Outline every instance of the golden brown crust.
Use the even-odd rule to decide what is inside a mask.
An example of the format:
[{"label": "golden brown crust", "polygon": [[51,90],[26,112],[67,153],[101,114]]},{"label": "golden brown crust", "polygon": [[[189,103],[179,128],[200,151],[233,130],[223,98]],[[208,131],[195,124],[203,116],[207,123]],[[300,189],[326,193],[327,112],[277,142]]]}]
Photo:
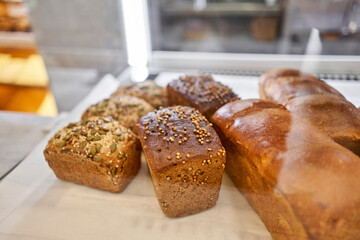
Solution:
[{"label": "golden brown crust", "polygon": [[149,113],[140,119],[139,124],[139,135],[146,159],[148,164],[159,203],[166,216],[173,217],[179,217],[201,212],[215,205],[217,200],[222,179],[222,175],[225,165],[225,152],[215,131],[211,126],[212,124],[194,108],[179,106],[175,106]]},{"label": "golden brown crust", "polygon": [[109,99],[106,99],[95,104],[90,106],[82,115],[82,120],[92,116],[98,116],[111,117],[125,127],[130,128],[130,130],[137,134],[136,125],[137,122],[140,118],[142,116],[153,110],[153,107],[142,99],[136,97],[124,95],[116,95]]},{"label": "golden brown crust", "polygon": [[356,154],[360,156],[360,111],[352,104],[342,97],[323,95],[312,95],[295,98],[289,101],[286,106],[291,112],[309,121],[325,133],[326,133],[336,142],[352,151]]},{"label": "golden brown crust", "polygon": [[268,89],[273,83],[278,78],[283,77],[281,78],[290,77],[298,77],[306,79],[310,81],[313,80],[313,81],[317,81],[318,79],[312,75],[300,72],[299,70],[295,69],[273,69],[275,70],[268,71],[261,75],[259,82],[260,87],[259,88],[259,94],[261,99],[264,99],[271,100],[271,96],[269,93]]},{"label": "golden brown crust", "polygon": [[219,108],[225,104],[232,101],[239,99],[235,93],[233,93],[231,89],[216,81],[210,76],[202,75],[198,75],[194,76],[188,76],[182,77],[169,83],[167,87],[168,102],[170,106],[173,105],[180,105],[189,106],[193,107],[197,109],[204,115],[208,118]]},{"label": "golden brown crust", "polygon": [[276,69],[265,73],[261,76],[259,89],[260,97],[263,99],[271,100],[284,105],[288,109],[297,115],[309,121],[330,137],[337,142],[360,156],[360,111],[343,97],[339,92],[314,76],[292,69]]},{"label": "golden brown crust", "polygon": [[265,91],[267,94],[267,99],[274,101],[281,104],[286,105],[288,101],[294,98],[299,97],[310,95],[333,95],[339,97],[344,98],[338,91],[328,85],[324,82],[320,80],[315,81],[315,80],[311,78],[302,76],[297,77],[289,76],[284,77],[279,77],[269,85]]},{"label": "golden brown crust", "polygon": [[138,138],[129,130],[110,118],[100,117],[91,117],[76,123],[72,123],[57,132],[49,141],[44,151],[45,159],[56,175],[60,179],[112,192],[121,192],[138,172],[140,165],[140,144]]},{"label": "golden brown crust", "polygon": [[167,104],[166,89],[155,84],[155,82],[150,80],[146,80],[148,81],[140,82],[132,82],[121,86],[112,94],[112,98],[118,95],[128,95],[140,98],[144,100],[154,107],[156,109],[160,107],[161,106],[166,108]]},{"label": "golden brown crust", "polygon": [[[245,196],[258,213],[275,239],[357,239],[360,233],[360,221],[358,217],[360,213],[360,184],[358,177],[360,173],[360,159],[351,152],[337,144],[311,124],[291,113],[282,107],[263,100],[247,100],[229,103],[218,110],[211,119],[220,134],[227,151],[227,171],[238,188]],[[262,104],[266,106],[261,109]]]}]

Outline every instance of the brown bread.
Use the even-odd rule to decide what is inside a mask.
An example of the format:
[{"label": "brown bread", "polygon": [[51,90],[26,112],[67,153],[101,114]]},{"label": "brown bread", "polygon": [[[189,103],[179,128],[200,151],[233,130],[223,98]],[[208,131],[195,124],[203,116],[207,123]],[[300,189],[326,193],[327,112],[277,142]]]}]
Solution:
[{"label": "brown bread", "polygon": [[125,84],[119,87],[112,95],[112,97],[114,97],[118,95],[128,95],[140,98],[144,100],[157,109],[161,106],[166,107],[167,105],[166,89],[160,86],[156,85],[154,81],[148,80],[147,81],[141,82],[133,82]]},{"label": "brown bread", "polygon": [[225,161],[225,151],[211,123],[195,109],[190,107],[174,106],[149,113],[140,119],[139,124],[139,135],[159,203],[164,214],[170,217],[179,217],[197,213],[205,210],[215,205],[218,199],[219,193]]},{"label": "brown bread", "polygon": [[263,100],[246,100],[229,103],[218,110],[211,119],[221,138],[227,152],[227,161],[226,170],[236,186],[244,195],[252,206],[257,212],[275,240],[283,239],[290,240],[306,239],[329,240],[356,240],[360,235],[360,172],[360,159],[350,151],[336,143],[311,124],[288,111],[281,105]]},{"label": "brown bread", "polygon": [[96,117],[91,117],[80,122],[70,124],[66,127],[58,131],[49,141],[44,151],[45,159],[58,178],[64,180],[112,192],[119,192],[123,191],[139,170],[140,164],[140,157],[141,147],[138,138],[129,130],[110,118]]},{"label": "brown bread", "polygon": [[169,83],[167,87],[167,93],[169,106],[174,105],[180,105],[189,106],[193,107],[197,109],[204,115],[208,118],[219,108],[225,104],[232,101],[239,99],[235,93],[233,93],[231,89],[216,81],[210,76],[200,75],[195,76],[188,76],[182,77]]}]

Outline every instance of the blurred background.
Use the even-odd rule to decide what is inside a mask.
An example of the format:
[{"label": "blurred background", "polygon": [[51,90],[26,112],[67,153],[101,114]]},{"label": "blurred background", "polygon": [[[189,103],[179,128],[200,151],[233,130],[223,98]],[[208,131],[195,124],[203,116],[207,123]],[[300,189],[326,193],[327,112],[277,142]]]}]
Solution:
[{"label": "blurred background", "polygon": [[302,67],[305,61],[310,62],[308,70],[324,78],[359,79],[360,31],[360,0],[226,0],[49,0],[0,0],[0,110],[26,112],[44,116],[55,116],[60,112],[69,111],[87,95],[104,74],[109,73],[117,76],[130,66],[140,75],[139,79],[143,80],[163,69],[175,68],[179,69],[192,68],[205,72],[218,71],[231,71],[240,74],[258,75],[272,67]]}]

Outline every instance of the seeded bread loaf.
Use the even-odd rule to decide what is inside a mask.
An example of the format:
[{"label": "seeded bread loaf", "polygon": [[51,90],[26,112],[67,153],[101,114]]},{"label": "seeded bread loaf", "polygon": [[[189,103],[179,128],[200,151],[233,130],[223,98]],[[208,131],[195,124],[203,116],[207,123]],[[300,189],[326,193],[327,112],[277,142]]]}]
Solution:
[{"label": "seeded bread loaf", "polygon": [[221,138],[227,152],[226,170],[233,182],[257,212],[275,240],[292,240],[307,239],[330,240],[352,240],[359,239],[360,233],[360,159],[350,151],[336,143],[307,121],[293,114],[281,105],[266,100],[248,100],[229,103],[218,110],[211,119]]},{"label": "seeded bread loaf", "polygon": [[128,129],[122,126],[116,121],[110,118],[96,117],[91,117],[76,123],[72,123],[57,132],[49,141],[44,151],[45,159],[58,178],[64,180],[112,192],[120,192],[125,189],[128,184],[137,173],[140,166],[140,157],[141,147],[138,138]]},{"label": "seeded bread loaf", "polygon": [[360,112],[353,104],[348,101],[335,89],[313,76],[293,69],[276,69],[265,73],[261,76],[259,89],[260,97],[263,99],[271,100],[284,105],[289,110],[295,114],[309,121],[323,132],[329,136],[335,141],[360,156]]},{"label": "seeded bread loaf", "polygon": [[156,194],[161,208],[165,215],[172,217],[179,217],[197,213],[205,210],[215,205],[218,199],[219,193],[225,161],[225,151],[211,123],[195,109],[190,107],[175,106],[148,113],[139,120],[139,136],[149,168]]},{"label": "seeded bread loaf", "polygon": [[193,107],[197,109],[204,115],[208,118],[219,108],[223,105],[229,102],[240,99],[236,95],[231,89],[216,81],[210,76],[199,75],[197,76],[188,76],[182,77],[169,83],[167,87],[167,91],[168,101],[169,106],[174,105],[180,105],[189,106]]},{"label": "seeded bread loaf", "polygon": [[121,86],[112,94],[112,98],[113,96],[122,95],[127,95],[134,96],[140,98],[144,100],[150,104],[156,109],[160,107],[161,106],[165,107],[167,104],[166,92],[165,88],[159,86],[154,83],[156,82],[149,80],[142,82],[132,82]]},{"label": "seeded bread loaf", "polygon": [[119,123],[125,127],[129,128],[137,135],[137,131],[136,124],[140,117],[153,110],[152,106],[142,99],[136,97],[124,95],[118,95],[108,99],[106,99],[91,106],[86,110],[82,116],[82,119],[85,119],[91,116],[98,116],[111,117],[115,120],[119,121]]}]

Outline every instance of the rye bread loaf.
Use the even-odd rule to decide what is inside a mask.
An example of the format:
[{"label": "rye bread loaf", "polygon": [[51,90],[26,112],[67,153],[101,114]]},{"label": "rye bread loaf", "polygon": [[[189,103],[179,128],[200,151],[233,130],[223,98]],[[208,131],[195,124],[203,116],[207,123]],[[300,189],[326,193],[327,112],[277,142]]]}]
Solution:
[{"label": "rye bread loaf", "polygon": [[187,106],[175,106],[148,113],[139,120],[139,136],[147,162],[157,197],[161,208],[165,215],[171,217],[179,217],[197,213],[205,210],[215,205],[218,199],[219,193],[225,161],[225,151],[212,125],[199,111]]},{"label": "rye bread loaf", "polygon": [[188,76],[182,77],[169,83],[167,87],[167,91],[168,101],[169,106],[174,105],[180,105],[189,106],[193,107],[197,109],[204,115],[208,118],[219,108],[223,105],[229,102],[239,99],[237,95],[229,88],[221,83],[214,80],[212,76],[202,75],[195,75],[193,76]]},{"label": "rye bread loaf", "polygon": [[140,157],[141,147],[138,138],[129,130],[110,118],[98,117],[91,117],[76,123],[71,123],[66,127],[58,131],[49,141],[44,151],[45,159],[58,178],[64,180],[111,192],[120,192],[125,189],[128,184],[138,172],[140,165]]}]

